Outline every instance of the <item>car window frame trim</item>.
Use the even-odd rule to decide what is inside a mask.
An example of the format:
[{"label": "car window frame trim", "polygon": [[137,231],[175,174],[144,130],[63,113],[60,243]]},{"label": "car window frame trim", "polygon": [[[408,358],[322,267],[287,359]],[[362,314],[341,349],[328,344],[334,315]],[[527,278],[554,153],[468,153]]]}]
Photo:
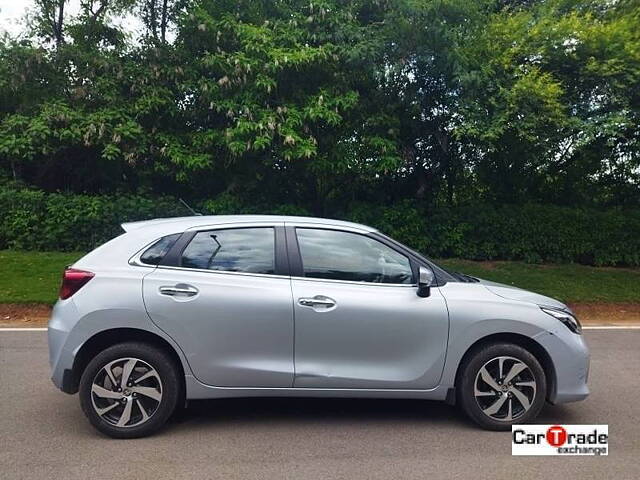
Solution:
[{"label": "car window frame trim", "polygon": [[[157,266],[143,263],[138,259],[148,248],[160,239],[170,234],[163,235],[146,244],[131,257],[128,263],[133,266],[155,269],[160,268],[211,273],[276,278],[289,278],[298,280],[378,286],[416,287],[419,267],[423,266],[433,271],[435,280],[433,287],[439,287],[447,284],[447,278],[438,266],[415,255],[411,250],[387,236],[375,230],[354,227],[341,225],[321,224],[313,222],[288,222],[284,221],[272,222],[260,221],[262,222],[230,222],[190,227],[181,232],[173,232],[182,234]],[[302,276],[302,263],[295,227],[328,230],[334,230],[359,234],[376,240],[408,258],[411,266],[413,275],[412,284],[398,284],[315,278]],[[185,248],[199,231],[209,231],[234,228],[255,228],[257,227],[272,227],[275,231],[275,246],[277,273],[267,274],[199,269],[184,267],[177,265]]]}]

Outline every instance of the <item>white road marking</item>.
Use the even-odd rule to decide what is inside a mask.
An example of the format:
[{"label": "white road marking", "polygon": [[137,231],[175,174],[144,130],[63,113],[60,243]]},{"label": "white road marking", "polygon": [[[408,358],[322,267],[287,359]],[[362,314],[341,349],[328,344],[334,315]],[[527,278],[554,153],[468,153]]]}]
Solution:
[{"label": "white road marking", "polygon": [[624,330],[628,329],[629,330],[640,329],[640,325],[631,325],[627,326],[582,326],[583,330]]}]

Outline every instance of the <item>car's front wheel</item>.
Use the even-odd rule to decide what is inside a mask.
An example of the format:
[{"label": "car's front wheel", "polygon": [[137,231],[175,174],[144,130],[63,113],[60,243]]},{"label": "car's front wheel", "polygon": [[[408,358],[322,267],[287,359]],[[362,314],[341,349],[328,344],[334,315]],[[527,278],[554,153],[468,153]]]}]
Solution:
[{"label": "car's front wheel", "polygon": [[543,406],[546,396],[546,379],[544,371],[538,360],[527,350],[518,345],[507,343],[495,343],[481,347],[471,354],[462,366],[462,373],[458,383],[458,397],[461,405],[466,414],[483,428],[494,430],[509,430],[512,424],[527,423],[536,418]]},{"label": "car's front wheel", "polygon": [[162,350],[144,343],[129,342],[112,346],[102,351],[91,360],[82,374],[79,391],[81,405],[84,412],[93,426],[106,435],[118,438],[132,438],[145,436],[154,432],[164,425],[175,409],[179,396],[180,383],[176,366],[171,357]]}]

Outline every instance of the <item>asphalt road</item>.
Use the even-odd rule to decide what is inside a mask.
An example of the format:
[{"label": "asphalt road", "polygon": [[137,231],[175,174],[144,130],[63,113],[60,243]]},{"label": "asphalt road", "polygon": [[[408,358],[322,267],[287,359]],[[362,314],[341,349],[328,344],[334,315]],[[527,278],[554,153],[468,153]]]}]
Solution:
[{"label": "asphalt road", "polygon": [[199,402],[159,434],[150,438],[123,441],[108,439],[95,432],[82,415],[77,397],[59,392],[50,382],[45,332],[0,332],[0,478],[109,479],[183,478],[330,479],[380,478],[460,479],[491,478],[636,479],[640,477],[640,330],[589,331],[586,335],[592,351],[591,397],[585,402],[563,406],[546,406],[539,423],[584,424],[609,424],[610,452],[608,457],[511,457],[510,433],[481,431],[468,422],[456,409],[436,402],[385,400],[250,399]]}]

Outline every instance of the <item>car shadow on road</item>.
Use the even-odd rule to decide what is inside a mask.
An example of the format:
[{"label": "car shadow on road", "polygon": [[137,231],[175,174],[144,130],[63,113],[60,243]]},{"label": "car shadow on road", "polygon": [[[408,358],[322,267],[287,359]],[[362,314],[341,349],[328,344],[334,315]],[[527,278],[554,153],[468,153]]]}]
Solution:
[{"label": "car shadow on road", "polygon": [[531,423],[538,424],[561,424],[584,423],[584,415],[581,414],[580,404],[574,404],[552,405],[547,403],[543,408],[536,420]]},{"label": "car shadow on road", "polygon": [[281,421],[286,422],[348,422],[389,421],[400,422],[404,421],[413,423],[417,421],[436,423],[450,422],[462,425],[467,421],[456,408],[441,402],[418,400],[354,399],[327,398],[239,398],[235,399],[223,399],[190,401],[188,407],[179,412],[173,419],[178,423],[189,422],[196,419],[198,423],[204,422],[227,423],[255,423]]},{"label": "car shadow on road", "polygon": [[[201,427],[212,426],[232,426],[281,423],[290,425],[294,423],[305,424],[321,423],[346,424],[375,422],[380,423],[392,422],[398,424],[420,424],[460,429],[478,429],[457,407],[448,405],[443,402],[421,400],[357,399],[322,398],[233,398],[223,399],[190,401],[188,407],[178,411],[171,421],[175,424],[196,424]],[[562,423],[570,423],[573,416],[571,408],[546,404],[535,423],[541,424]]]}]

